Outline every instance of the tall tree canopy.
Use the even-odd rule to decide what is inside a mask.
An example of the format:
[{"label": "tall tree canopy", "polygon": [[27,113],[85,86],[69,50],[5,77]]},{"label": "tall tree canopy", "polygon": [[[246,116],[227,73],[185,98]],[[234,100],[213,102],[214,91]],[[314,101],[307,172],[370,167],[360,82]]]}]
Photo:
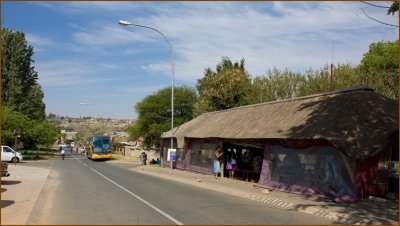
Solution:
[{"label": "tall tree canopy", "polygon": [[[171,128],[171,87],[162,89],[155,93],[146,97],[140,102],[136,104],[135,109],[138,114],[138,118],[134,125],[130,126],[127,130],[131,138],[136,139],[140,137],[144,137],[144,144],[149,148],[155,148],[159,147],[159,143],[161,132],[169,131]],[[195,89],[184,86],[182,87],[175,87],[174,92],[174,127],[178,126],[192,119],[193,117],[193,107],[197,100]]]},{"label": "tall tree canopy", "polygon": [[399,69],[398,52],[398,40],[393,42],[389,41],[373,42],[369,47],[369,51],[363,55],[359,68],[360,72],[364,75],[364,83],[374,88],[379,92],[388,97],[393,98],[397,97]]},{"label": "tall tree canopy", "polygon": [[249,74],[245,69],[244,58],[239,62],[232,63],[232,61],[227,57],[223,57],[221,62],[216,66],[216,70],[215,72],[208,68],[205,70],[203,78],[198,80],[197,85],[197,89],[200,96],[195,108],[195,114],[198,115],[202,113],[207,112],[227,109],[247,104],[247,100],[246,96],[250,90],[251,82],[251,78]]},{"label": "tall tree canopy", "polygon": [[20,112],[33,119],[44,120],[45,118],[45,105],[43,101],[44,94],[40,86],[37,82],[38,76],[32,65],[33,61],[32,57],[34,53],[32,46],[28,45],[24,32],[15,32],[9,29],[3,28],[2,31],[2,65],[1,69],[2,77],[2,104],[8,106],[17,111]]}]

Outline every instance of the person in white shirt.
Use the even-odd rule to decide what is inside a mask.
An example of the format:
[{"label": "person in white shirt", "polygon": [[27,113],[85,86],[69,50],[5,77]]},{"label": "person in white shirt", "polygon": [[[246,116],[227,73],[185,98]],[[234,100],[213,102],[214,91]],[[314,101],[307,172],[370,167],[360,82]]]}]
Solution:
[{"label": "person in white shirt", "polygon": [[62,148],[61,153],[62,158],[64,161],[65,154],[65,150],[63,149]]}]

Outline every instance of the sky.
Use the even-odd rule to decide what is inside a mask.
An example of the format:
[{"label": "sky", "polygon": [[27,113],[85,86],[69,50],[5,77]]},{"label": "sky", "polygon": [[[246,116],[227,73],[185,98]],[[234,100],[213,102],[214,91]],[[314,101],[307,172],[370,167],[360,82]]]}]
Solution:
[{"label": "sky", "polygon": [[[172,83],[172,65],[174,65],[174,76],[175,86],[189,86],[195,88],[198,79],[203,77],[205,69],[210,68],[214,70],[223,57],[227,57],[233,62],[239,61],[244,57],[246,70],[254,77],[265,75],[268,70],[275,67],[281,70],[287,69],[294,72],[304,72],[310,69],[318,70],[331,63],[336,64],[348,63],[358,65],[372,42],[397,40],[399,36],[398,28],[384,25],[374,21],[365,16],[362,9],[371,17],[390,24],[398,24],[398,15],[388,16],[384,8],[374,7],[361,2],[227,2],[116,2],[112,1],[90,2],[71,1],[59,2],[38,1],[32,2],[1,2],[1,17],[2,27],[24,32],[28,42],[34,49],[33,64],[39,76],[38,82],[43,89],[46,112],[69,117],[108,117],[116,119],[137,119],[137,114],[134,108],[137,102],[163,88],[170,87]],[[121,19],[140,25],[156,29],[166,37],[172,47],[172,51],[163,36],[153,30],[135,26],[122,26],[118,24]],[[389,6],[391,2],[374,2],[378,5]]]}]

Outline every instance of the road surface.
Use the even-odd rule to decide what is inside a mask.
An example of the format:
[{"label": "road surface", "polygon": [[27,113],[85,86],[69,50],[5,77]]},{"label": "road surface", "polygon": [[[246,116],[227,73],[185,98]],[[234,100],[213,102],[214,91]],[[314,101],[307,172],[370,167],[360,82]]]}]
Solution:
[{"label": "road surface", "polygon": [[332,222],[327,219],[293,211],[289,211],[272,205],[270,206],[244,198],[204,189],[159,178],[140,173],[112,162],[92,161],[78,155],[67,153],[65,160],[59,159],[51,160],[49,176],[40,194],[28,219],[27,224],[137,224],[179,224],[265,224],[331,224]]}]

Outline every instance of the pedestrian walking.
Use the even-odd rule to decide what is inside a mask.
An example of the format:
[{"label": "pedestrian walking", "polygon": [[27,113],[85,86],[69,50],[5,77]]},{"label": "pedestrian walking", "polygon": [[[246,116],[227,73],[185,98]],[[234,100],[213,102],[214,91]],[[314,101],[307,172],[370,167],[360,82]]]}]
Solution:
[{"label": "pedestrian walking", "polygon": [[64,160],[65,154],[65,150],[63,148],[61,151],[62,160]]}]

